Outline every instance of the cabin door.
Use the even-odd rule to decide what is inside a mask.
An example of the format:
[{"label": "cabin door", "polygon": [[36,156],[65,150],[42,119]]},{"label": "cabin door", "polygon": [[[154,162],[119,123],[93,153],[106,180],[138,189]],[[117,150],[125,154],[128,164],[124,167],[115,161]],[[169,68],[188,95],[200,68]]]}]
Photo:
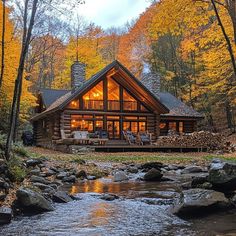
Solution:
[{"label": "cabin door", "polygon": [[120,121],[116,121],[118,120],[114,121],[107,121],[107,130],[109,135],[109,139],[120,139]]}]

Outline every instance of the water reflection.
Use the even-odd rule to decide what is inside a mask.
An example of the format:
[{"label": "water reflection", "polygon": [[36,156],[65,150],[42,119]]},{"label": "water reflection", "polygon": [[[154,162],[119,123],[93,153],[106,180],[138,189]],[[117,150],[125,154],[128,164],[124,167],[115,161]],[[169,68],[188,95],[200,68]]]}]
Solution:
[{"label": "water reflection", "polygon": [[118,183],[111,181],[113,180],[108,178],[106,179],[100,179],[93,181],[86,181],[78,183],[72,186],[69,190],[72,195],[80,193],[96,193],[100,194],[105,193],[111,193],[116,194],[130,198],[141,197],[152,197],[171,198],[175,196],[176,192],[179,191],[177,187],[170,183],[166,183],[150,182],[149,183],[145,182],[134,181]]},{"label": "water reflection", "polygon": [[[169,208],[170,204],[154,204],[157,202],[165,202],[165,199],[173,199],[178,192],[176,184],[172,182],[154,183],[149,183],[134,181],[115,183],[110,179],[101,179],[94,181],[87,181],[79,183],[73,186],[68,186],[67,190],[79,197],[80,201],[73,201],[66,204],[55,204],[55,211],[42,214],[30,217],[20,217],[16,219],[9,225],[0,227],[0,235],[9,236],[23,235],[26,236],[135,236],[149,236],[153,235],[172,236],[184,236],[188,235],[195,236],[201,236],[226,235],[230,233],[235,236],[236,212],[213,215],[203,219],[199,219],[187,222],[169,213]],[[120,199],[109,202],[101,199],[99,195],[103,193],[113,193],[120,196]],[[149,201],[142,201],[147,199]]]},{"label": "water reflection", "polygon": [[114,215],[114,211],[112,210],[111,212],[111,207],[113,210],[113,207],[109,204],[104,202],[100,202],[95,204],[94,204],[92,209],[91,210],[91,224],[97,226],[102,226],[108,224],[109,224],[109,219]]}]

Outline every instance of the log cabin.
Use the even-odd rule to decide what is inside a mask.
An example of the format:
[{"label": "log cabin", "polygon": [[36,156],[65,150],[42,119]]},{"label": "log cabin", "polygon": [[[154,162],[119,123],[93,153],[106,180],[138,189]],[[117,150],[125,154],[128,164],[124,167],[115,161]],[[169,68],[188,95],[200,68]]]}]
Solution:
[{"label": "log cabin", "polygon": [[169,93],[165,92],[160,92],[160,80],[159,76],[154,76],[147,73],[140,81],[126,68],[121,63],[116,60],[97,73],[88,80],[85,79],[85,71],[86,67],[83,63],[75,62],[71,68],[71,90],[64,90],[44,89],[40,90],[38,100],[39,104],[37,108],[36,113],[31,120],[33,124],[36,145],[44,147],[53,148],[62,137],[62,130],[66,137],[70,137],[73,131],[87,131],[90,133],[101,130],[107,131],[110,140],[120,140],[124,139],[122,131],[130,130],[135,133],[142,131],[147,131],[152,134],[152,139],[155,140],[162,135],[167,135],[170,130],[179,133],[189,133],[194,132],[197,128],[197,121],[201,119],[202,115]]}]

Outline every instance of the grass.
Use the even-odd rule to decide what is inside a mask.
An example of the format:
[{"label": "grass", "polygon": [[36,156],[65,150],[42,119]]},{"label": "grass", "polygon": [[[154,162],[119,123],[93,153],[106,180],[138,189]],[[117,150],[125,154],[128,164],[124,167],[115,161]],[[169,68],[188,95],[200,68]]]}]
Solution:
[{"label": "grass", "polygon": [[28,152],[30,152],[32,157],[46,156],[49,160],[56,161],[66,162],[70,161],[71,162],[80,164],[82,159],[88,162],[101,162],[124,163],[132,163],[130,162],[141,163],[155,161],[162,162],[168,164],[190,164],[194,163],[199,165],[208,163],[214,158],[220,158],[224,160],[236,161],[236,153],[232,154],[220,155],[222,156],[212,154],[202,153],[152,153],[148,152],[144,153],[137,152],[115,153],[99,153],[91,152],[93,153],[78,154],[72,155],[74,154],[67,154],[46,149],[40,148],[28,148]]}]

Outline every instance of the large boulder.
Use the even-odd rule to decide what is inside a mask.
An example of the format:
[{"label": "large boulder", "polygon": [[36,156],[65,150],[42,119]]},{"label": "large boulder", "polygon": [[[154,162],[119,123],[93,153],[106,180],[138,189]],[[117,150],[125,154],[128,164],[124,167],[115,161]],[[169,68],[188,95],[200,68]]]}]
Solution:
[{"label": "large boulder", "polygon": [[212,190],[210,190],[195,188],[196,189],[191,189],[183,191],[179,199],[178,200],[175,204],[172,210],[174,214],[181,216],[185,216],[190,217],[194,216],[197,214],[202,214],[209,213],[211,209],[212,210],[218,210],[229,206],[229,201],[225,196],[223,193]]},{"label": "large boulder", "polygon": [[148,170],[153,169],[151,168],[160,169],[163,167],[163,164],[159,162],[148,162],[143,164],[142,163],[141,169]]},{"label": "large boulder", "polygon": [[213,161],[210,166],[208,180],[213,186],[216,189],[223,192],[228,191],[236,190],[236,163]]},{"label": "large boulder", "polygon": [[20,188],[16,193],[17,198],[17,202],[20,208],[21,208],[25,211],[29,211],[34,213],[37,212],[53,211],[54,210],[51,203],[47,200],[40,194],[36,192],[26,188]]},{"label": "large boulder", "polygon": [[52,198],[54,202],[61,203],[67,203],[73,200],[66,192],[62,191],[56,191],[58,192],[54,193]]},{"label": "large boulder", "polygon": [[161,179],[163,175],[160,170],[153,168],[147,172],[144,176],[145,177],[143,177],[145,181],[157,181],[161,180]]},{"label": "large boulder", "polygon": [[12,209],[8,207],[0,207],[0,225],[5,224],[7,224],[11,222],[13,213],[12,214]]},{"label": "large boulder", "polygon": [[114,180],[115,182],[119,182],[123,181],[128,180],[128,177],[124,171],[119,171],[115,173],[114,176]]}]

